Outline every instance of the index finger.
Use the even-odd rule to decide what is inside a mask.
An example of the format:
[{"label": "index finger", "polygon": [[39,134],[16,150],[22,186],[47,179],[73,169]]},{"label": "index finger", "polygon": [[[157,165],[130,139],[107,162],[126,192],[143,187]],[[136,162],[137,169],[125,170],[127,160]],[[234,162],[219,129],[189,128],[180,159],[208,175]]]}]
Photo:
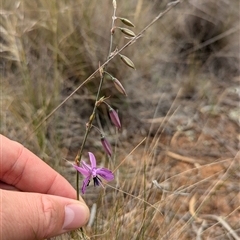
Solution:
[{"label": "index finger", "polygon": [[22,145],[5,137],[2,135],[0,135],[0,180],[10,185],[14,186],[18,189],[22,191],[43,193],[61,196],[76,199],[76,192],[69,182],[34,154]]}]

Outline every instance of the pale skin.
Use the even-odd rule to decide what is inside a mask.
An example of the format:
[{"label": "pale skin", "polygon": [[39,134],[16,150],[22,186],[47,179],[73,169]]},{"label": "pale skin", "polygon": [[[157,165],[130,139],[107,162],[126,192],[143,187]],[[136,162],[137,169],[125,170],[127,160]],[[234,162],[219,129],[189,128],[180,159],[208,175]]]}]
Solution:
[{"label": "pale skin", "polygon": [[76,201],[76,192],[72,186],[60,174],[55,171],[30,151],[18,143],[0,135],[0,239],[25,240],[50,238],[85,225],[89,217],[89,210],[82,199]]}]

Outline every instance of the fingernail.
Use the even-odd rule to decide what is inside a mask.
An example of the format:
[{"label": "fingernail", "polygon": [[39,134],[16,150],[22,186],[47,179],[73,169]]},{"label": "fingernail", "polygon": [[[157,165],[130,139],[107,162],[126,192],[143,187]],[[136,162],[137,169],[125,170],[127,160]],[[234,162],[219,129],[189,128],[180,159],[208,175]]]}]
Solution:
[{"label": "fingernail", "polygon": [[65,218],[64,223],[62,229],[65,230],[75,229],[80,227],[86,224],[88,217],[88,212],[87,208],[80,204],[71,204],[66,206],[65,207]]}]

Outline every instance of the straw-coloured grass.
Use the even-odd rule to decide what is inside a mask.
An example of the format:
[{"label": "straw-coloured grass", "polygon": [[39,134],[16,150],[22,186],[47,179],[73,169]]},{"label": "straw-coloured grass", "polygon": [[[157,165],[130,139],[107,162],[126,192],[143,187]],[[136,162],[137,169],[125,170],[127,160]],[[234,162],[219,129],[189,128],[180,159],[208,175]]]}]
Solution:
[{"label": "straw-coloured grass", "polygon": [[[107,185],[105,189],[89,187],[84,197],[92,212],[92,220],[86,228],[87,235],[94,239],[239,239],[240,230],[239,219],[239,116],[239,1],[203,1],[183,1],[163,18],[151,27],[132,45],[122,52],[134,62],[137,71],[128,68],[117,56],[108,65],[108,71],[121,81],[126,90],[128,97],[123,97],[108,80],[104,85],[102,95],[111,96],[110,101],[118,110],[122,123],[122,130],[117,135],[103,106],[98,113],[96,121],[104,131],[109,140],[115,147],[113,160],[106,159],[94,132],[90,134],[86,144],[86,151],[95,151],[99,165],[103,164],[115,171],[115,180]],[[112,1],[90,1],[24,0],[16,1],[2,0],[0,35],[1,53],[0,65],[1,69],[0,126],[1,133],[15,140],[21,142],[67,178],[75,186],[75,173],[63,159],[73,160],[82,140],[86,125],[93,106],[99,79],[98,74],[82,87],[47,120],[38,125],[50,113],[93,72],[105,61],[108,53],[112,12]],[[167,1],[133,0],[135,1],[118,1],[118,15],[130,19],[137,26],[134,30],[137,34],[157,15],[166,9]],[[120,48],[127,40],[117,31],[113,46]],[[70,239],[66,234],[55,239]]]}]

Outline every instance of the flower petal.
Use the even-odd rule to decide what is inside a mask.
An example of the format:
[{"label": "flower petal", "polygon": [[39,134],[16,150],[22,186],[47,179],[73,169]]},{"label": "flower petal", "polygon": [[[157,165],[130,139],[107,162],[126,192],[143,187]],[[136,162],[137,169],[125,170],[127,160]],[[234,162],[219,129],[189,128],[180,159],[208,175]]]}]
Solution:
[{"label": "flower petal", "polygon": [[81,164],[83,168],[89,172],[93,171],[92,170],[92,167],[84,161],[81,161]]},{"label": "flower petal", "polygon": [[103,168],[98,168],[96,171],[97,174],[107,181],[110,181],[114,179],[114,175],[109,169]]},{"label": "flower petal", "polygon": [[91,175],[90,177],[90,175],[83,180],[82,189],[82,193],[84,194],[88,185],[89,185]]},{"label": "flower petal", "polygon": [[89,152],[88,151],[90,162],[91,162],[91,166],[92,170],[94,168],[96,168],[96,159],[93,153]]},{"label": "flower petal", "polygon": [[88,170],[87,170],[84,168],[80,167],[76,165],[73,165],[74,168],[83,175],[86,176],[87,176],[91,175]]}]

